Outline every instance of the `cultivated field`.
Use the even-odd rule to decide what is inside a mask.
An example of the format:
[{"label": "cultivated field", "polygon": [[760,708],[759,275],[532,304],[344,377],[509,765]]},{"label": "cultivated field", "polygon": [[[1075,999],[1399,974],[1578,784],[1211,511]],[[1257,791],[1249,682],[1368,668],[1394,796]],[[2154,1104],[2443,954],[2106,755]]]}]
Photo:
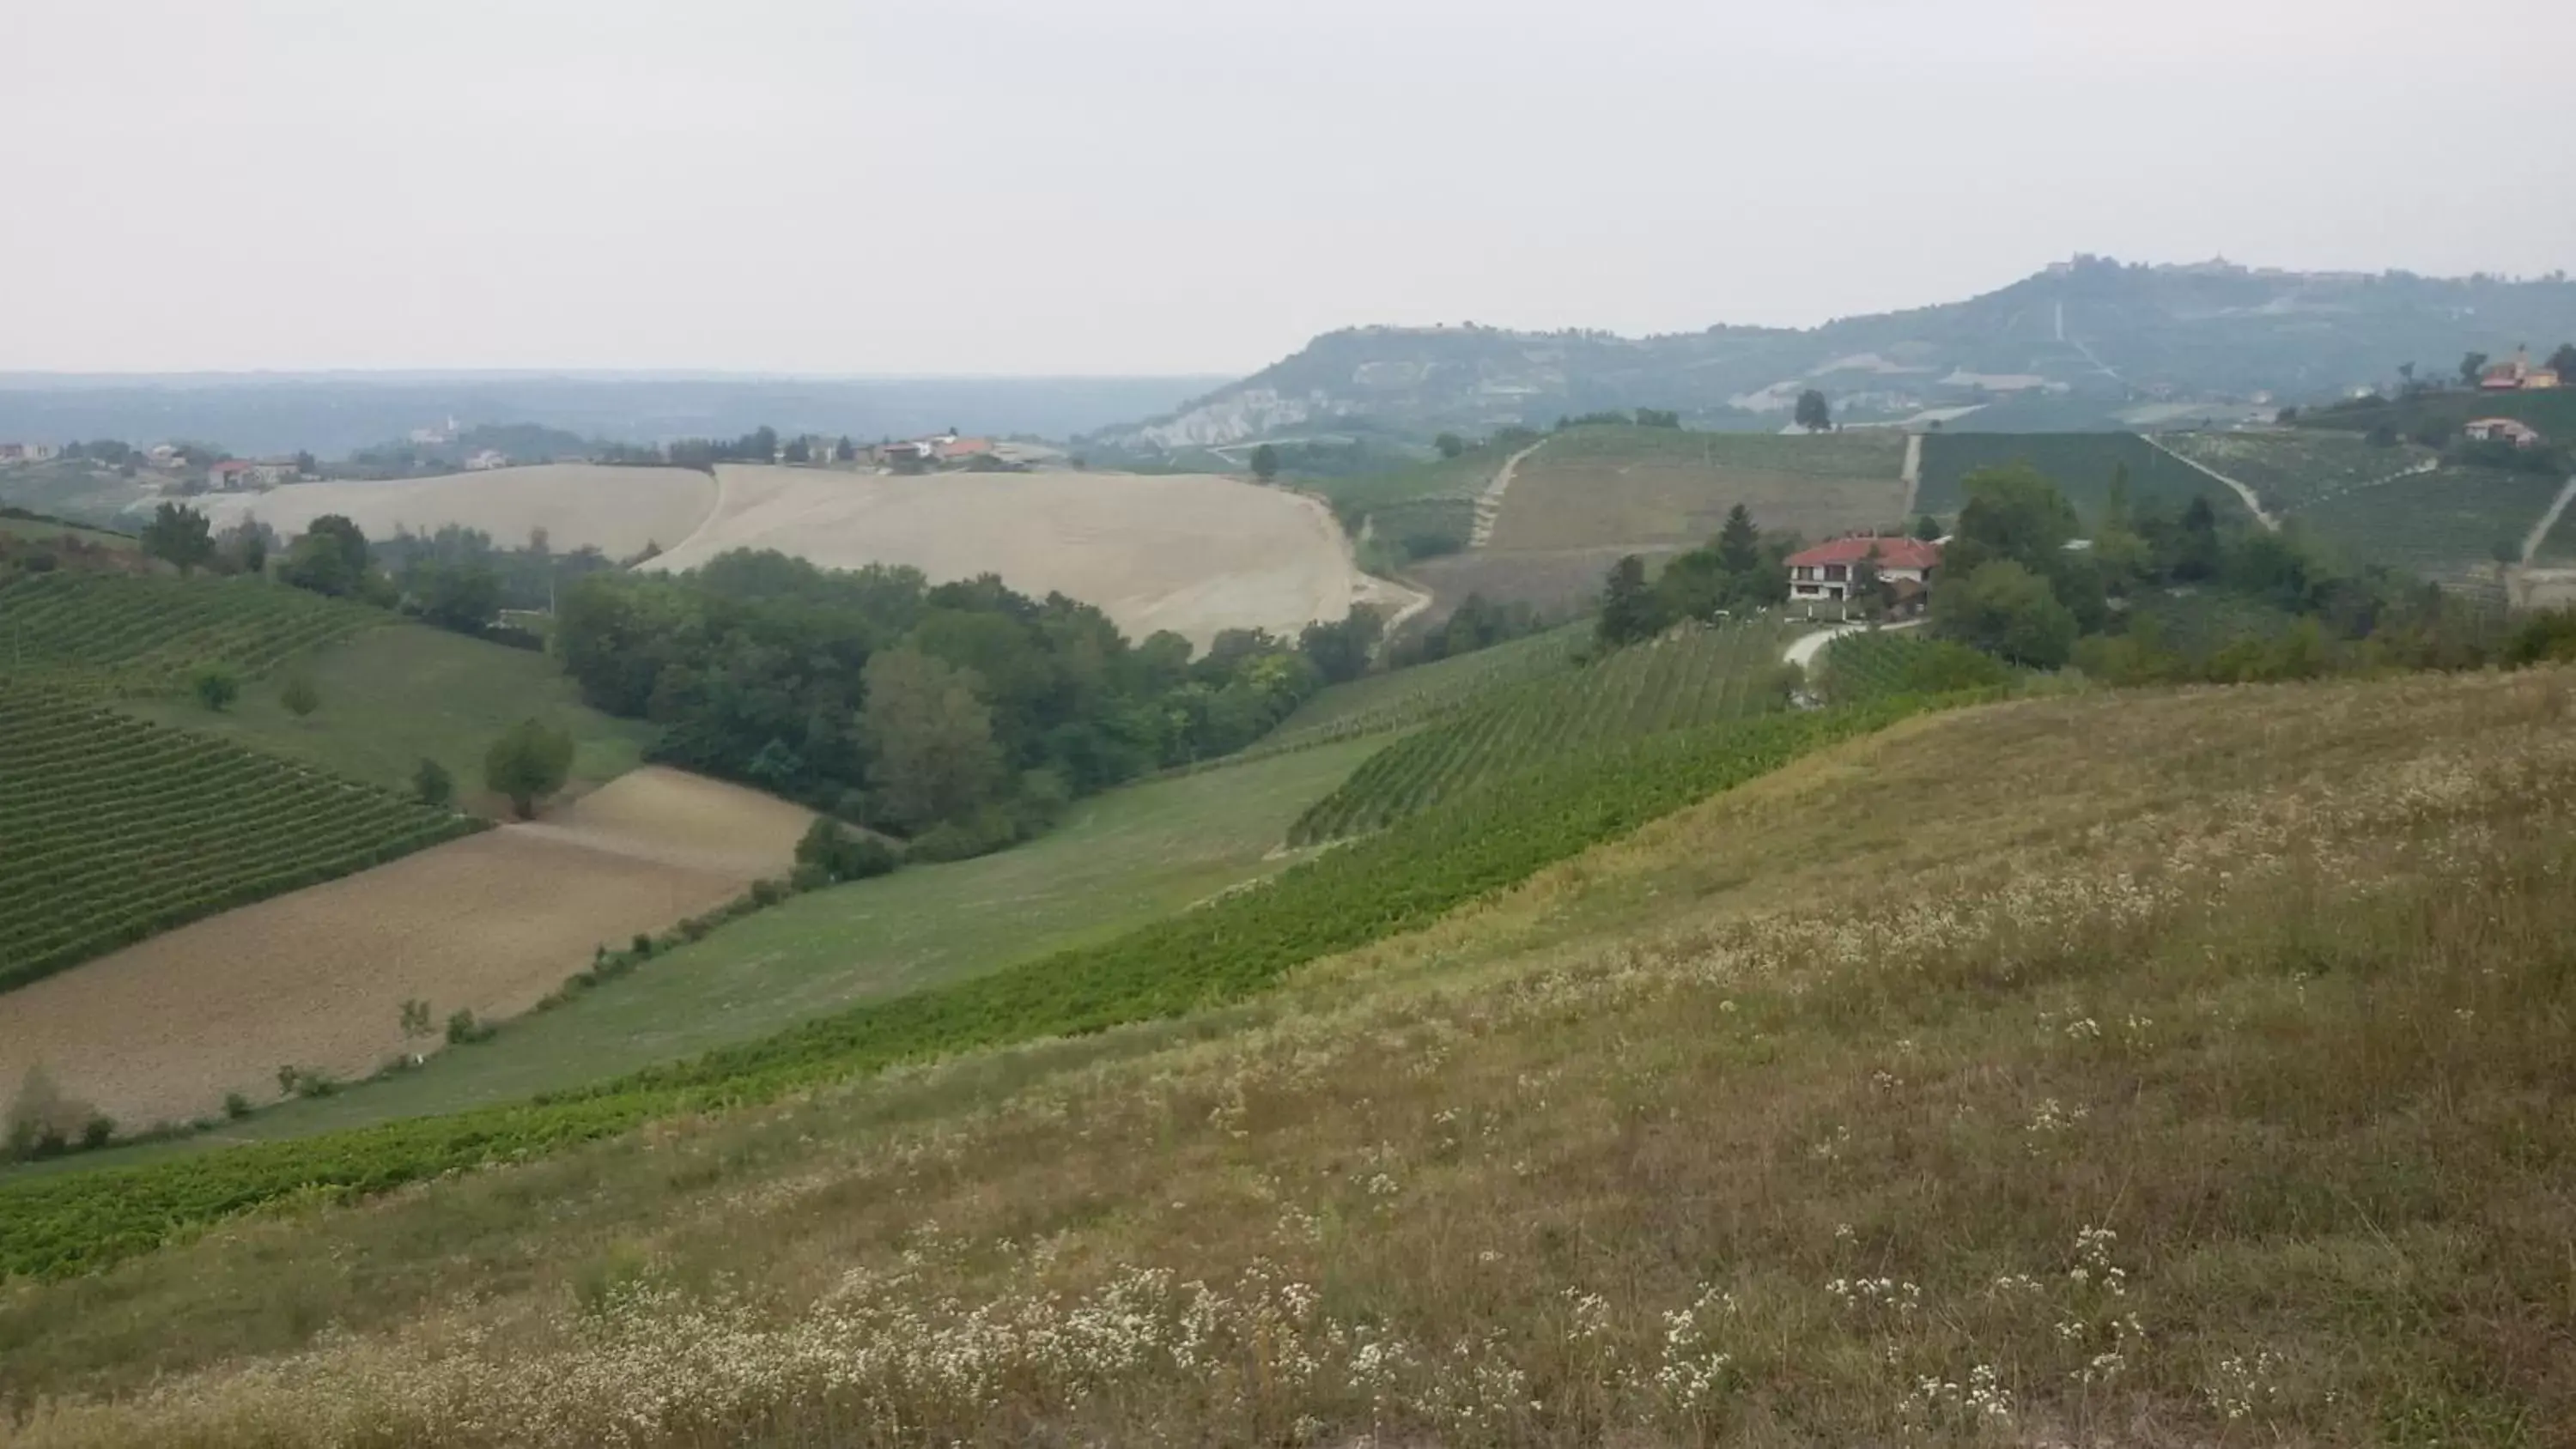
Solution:
[{"label": "cultivated field", "polygon": [[1387,732],[1425,723],[1473,705],[1514,684],[1571,670],[1592,646],[1592,626],[1580,622],[1470,653],[1410,668],[1369,676],[1323,690],[1252,747],[1253,754],[1300,748],[1321,742]]},{"label": "cultivated field", "polygon": [[1490,601],[1531,605],[1551,618],[1569,617],[1595,609],[1608,571],[1625,554],[1639,554],[1652,564],[1681,550],[1679,545],[1645,546],[1615,545],[1580,549],[1501,552],[1485,549],[1417,561],[1406,570],[1407,577],[1431,590],[1436,604],[1423,616],[1422,627],[1438,628],[1466,597],[1478,593]]},{"label": "cultivated field", "polygon": [[1274,994],[1161,1023],[984,1052],[721,1117],[697,1113],[550,1161],[466,1173],[364,1206],[248,1219],[97,1276],[21,1285],[0,1301],[18,1449],[157,1443],[452,1445],[796,1443],[1857,1444],[2553,1445],[2576,1416],[2566,1262],[2576,1125],[2564,944],[2576,927],[2570,676],[2546,672],[2049,699],[1921,719],[1789,764],[1432,924],[1302,968]]},{"label": "cultivated field", "polygon": [[562,552],[590,545],[617,559],[639,553],[649,544],[668,549],[705,522],[716,503],[717,483],[705,473],[687,469],[551,464],[394,481],[340,481],[289,485],[255,495],[211,495],[198,500],[218,529],[250,516],[292,538],[326,513],[348,516],[372,539],[388,538],[401,526],[418,534],[451,524],[485,531],[502,547],[521,547],[536,528],[548,531],[550,547]]},{"label": "cultivated field", "polygon": [[1894,527],[1902,522],[1905,438],[1889,432],[1855,432],[1814,436],[1688,432],[1674,429],[1595,426],[1559,433],[1521,464],[1497,519],[1489,547],[1497,554],[1612,548],[1637,552],[1653,546],[1690,547],[1712,539],[1732,505],[1744,504],[1762,529],[1817,539],[1867,527]]},{"label": "cultivated field", "polygon": [[[0,1074],[13,1089],[27,1067],[40,1062],[60,1086],[131,1128],[210,1113],[230,1091],[261,1102],[278,1096],[277,1068],[288,1064],[345,1079],[365,1074],[400,1052],[435,1050],[434,1040],[406,1040],[398,1025],[403,1001],[427,1000],[438,1022],[459,1008],[495,1018],[524,1011],[589,963],[594,946],[657,930],[736,896],[756,877],[783,874],[808,814],[762,794],[651,767],[631,773],[538,825],[490,830],[379,867],[200,921],[43,980],[0,1000]],[[260,842],[234,831],[191,852],[196,859],[259,858]]]},{"label": "cultivated field", "polygon": [[[394,859],[477,827],[467,818],[212,739],[139,721],[50,692],[0,684],[0,915],[0,990],[19,985],[183,923]],[[13,997],[0,1007],[0,1031],[25,1021],[36,1009]],[[0,1077],[28,1058],[0,1035]]]},{"label": "cultivated field", "polygon": [[1393,744],[1360,767],[1343,786],[1299,818],[1289,838],[1301,844],[1374,830],[1457,795],[1557,760],[1615,755],[1628,742],[1666,732],[1777,711],[1788,704],[1778,649],[1786,631],[1768,619],[1710,628],[1693,627],[1611,653],[1581,669],[1556,671],[1491,691],[1454,717]]},{"label": "cultivated field", "polygon": [[[1278,844],[1299,811],[1332,790],[1374,747],[1364,740],[1149,783],[1085,800],[1057,828],[1025,845],[970,861],[909,867],[894,875],[801,895],[652,960],[630,974],[514,1023],[493,1042],[432,1057],[421,1070],[333,1096],[271,1108],[213,1138],[113,1154],[116,1159],[197,1150],[224,1140],[296,1137],[398,1118],[491,1105],[590,1085],[614,1075],[776,1031],[837,1008],[978,976],[1180,912],[1291,863]],[[528,971],[525,985],[540,995],[587,961],[591,943],[666,925],[668,919],[600,927]],[[648,769],[586,799],[570,813],[583,821],[609,818]],[[703,816],[699,823],[650,847],[659,858],[703,839]],[[391,1027],[393,1009],[370,998],[358,1025]]]},{"label": "cultivated field", "polygon": [[2222,518],[2246,519],[2243,503],[2231,489],[2129,433],[2005,434],[1945,433],[1925,436],[1917,511],[1948,517],[1965,504],[1964,476],[1982,468],[2028,463],[2055,483],[2071,502],[2088,528],[2099,522],[2116,468],[2127,466],[2132,506],[2180,510],[2195,496],[2206,497]]},{"label": "cultivated field", "polygon": [[2290,515],[2292,523],[2333,544],[2355,561],[2392,565],[2444,583],[2492,586],[2499,576],[2499,560],[2518,560],[2526,534],[2539,523],[2566,480],[2557,477],[2486,469],[2447,467],[2376,486],[2339,493]]},{"label": "cultivated field", "polygon": [[40,677],[52,689],[130,695],[172,691],[205,666],[224,665],[244,675],[259,675],[293,654],[387,623],[389,614],[254,579],[193,579],[86,572],[27,575],[0,587],[0,676]]},{"label": "cultivated field", "polygon": [[774,549],[829,567],[854,568],[873,563],[915,566],[937,582],[997,572],[1012,588],[1036,596],[1058,591],[1101,608],[1133,639],[1170,629],[1203,645],[1222,629],[1255,627],[1292,635],[1310,621],[1341,619],[1355,602],[1399,607],[1412,596],[1361,574],[1330,510],[1313,499],[1224,477],[1073,473],[883,476],[727,465],[720,468],[723,500],[703,526],[648,567],[682,570],[736,548]]},{"label": "cultivated field", "polygon": [[386,788],[407,791],[420,759],[435,759],[451,773],[464,806],[497,818],[507,803],[481,791],[484,753],[508,727],[531,716],[570,733],[577,747],[567,793],[576,796],[634,767],[657,731],[652,724],[609,717],[582,704],[576,688],[549,657],[406,622],[375,628],[296,657],[277,674],[310,679],[321,702],[316,712],[300,718],[284,707],[276,684],[253,683],[227,711],[213,715],[186,698],[129,701],[127,710],[170,725],[212,734]]},{"label": "cultivated field", "polygon": [[2269,513],[2287,514],[2359,488],[2401,480],[2411,472],[2430,464],[2437,456],[2433,450],[2405,443],[2381,447],[2349,433],[2309,430],[2283,433],[2198,433],[2169,435],[2161,440],[2171,449],[2253,488]]}]

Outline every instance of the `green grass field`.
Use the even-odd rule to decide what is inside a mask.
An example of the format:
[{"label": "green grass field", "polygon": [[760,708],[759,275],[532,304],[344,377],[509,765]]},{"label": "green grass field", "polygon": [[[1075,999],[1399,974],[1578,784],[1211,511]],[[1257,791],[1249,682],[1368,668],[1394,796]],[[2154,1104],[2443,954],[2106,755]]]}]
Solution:
[{"label": "green grass field", "polygon": [[[386,788],[406,789],[419,760],[431,757],[446,767],[467,796],[479,791],[484,753],[507,727],[532,715],[569,732],[577,742],[571,788],[576,794],[634,768],[657,731],[649,724],[606,716],[581,703],[576,689],[549,657],[414,624],[391,624],[325,645],[272,672],[272,681],[250,684],[230,710],[217,715],[180,699],[135,700],[126,707],[155,721],[202,731]],[[321,708],[301,720],[282,706],[276,681],[299,671],[314,681]]]},{"label": "green grass field", "polygon": [[200,669],[217,664],[254,678],[293,654],[391,622],[392,615],[265,581],[66,572],[23,577],[0,588],[0,674],[39,679],[54,689],[129,696],[174,691]]},{"label": "green grass field", "polygon": [[2253,488],[2267,510],[2277,515],[2291,513],[2356,489],[2397,480],[2399,475],[2436,457],[2432,450],[2409,444],[2382,447],[2346,432],[2300,431],[2280,433],[2200,433],[2167,435],[2162,440],[2169,448]]},{"label": "green grass field", "polygon": [[1586,425],[1555,435],[1519,469],[1497,519],[1490,546],[1495,553],[1550,552],[1606,547],[1694,546],[1712,539],[1731,507],[1743,503],[1761,528],[1819,538],[1868,527],[1892,527],[1902,522],[1904,437],[1893,432],[1875,431],[1802,436]]},{"label": "green grass field", "polygon": [[2499,555],[2518,557],[2524,537],[2538,523],[2565,482],[2558,477],[2491,470],[2447,467],[2380,486],[2341,493],[2291,515],[2291,523],[2330,543],[2356,561],[2391,565],[2446,583],[2479,583],[2492,580]]},{"label": "green grass field", "polygon": [[0,988],[19,985],[188,921],[368,867],[477,828],[474,821],[203,736],[159,727],[60,695],[0,684],[0,863],[5,863],[7,892],[0,900]]},{"label": "green grass field", "polygon": [[1777,711],[1786,705],[1779,648],[1789,631],[1768,619],[1712,628],[1693,628],[1613,652],[1579,670],[1551,673],[1491,694],[1455,717],[1398,741],[1360,767],[1346,783],[1299,819],[1291,839],[1312,842],[1376,830],[1446,800],[1557,759],[1611,751],[1652,735]]},{"label": "green grass field", "polygon": [[1436,459],[1385,472],[1342,478],[1299,479],[1299,486],[1325,497],[1355,537],[1366,523],[1376,539],[1398,548],[1412,542],[1412,552],[1425,553],[1466,547],[1472,522],[1473,500],[1487,485],[1509,454],[1496,447],[1470,449],[1455,459]]},{"label": "green grass field", "polygon": [[70,536],[84,543],[123,549],[138,548],[140,543],[133,536],[46,519],[14,517],[0,510],[0,537],[44,542]]},{"label": "green grass field", "polygon": [[284,1137],[507,1102],[566,1089],[782,1029],[855,1003],[915,992],[1106,938],[1188,908],[1290,863],[1278,844],[1299,812],[1332,790],[1374,747],[1359,741],[1118,790],[1080,803],[1060,827],[1020,847],[965,862],[912,867],[893,875],[807,894],[732,924],[607,985],[515,1022],[493,1042],[433,1056],[425,1068],[319,1100],[290,1102],[203,1139],[83,1158],[104,1164],[250,1139]]},{"label": "green grass field", "polygon": [[1917,511],[1948,517],[1964,506],[1963,479],[1979,469],[2027,462],[2053,481],[2075,507],[2088,528],[2100,520],[2115,467],[2125,464],[2129,470],[2132,506],[2179,509],[2195,496],[2207,498],[2222,518],[2247,519],[2242,502],[2230,489],[2128,433],[2054,434],[1944,433],[1925,435]]}]

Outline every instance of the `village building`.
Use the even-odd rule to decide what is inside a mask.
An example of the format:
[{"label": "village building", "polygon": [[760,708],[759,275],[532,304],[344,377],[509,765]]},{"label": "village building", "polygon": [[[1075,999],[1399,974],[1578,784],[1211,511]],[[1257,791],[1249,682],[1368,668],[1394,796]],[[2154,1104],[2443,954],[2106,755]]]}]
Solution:
[{"label": "village building", "polygon": [[2545,367],[2535,368],[2529,363],[2528,348],[2518,348],[2514,358],[2487,366],[2480,375],[2478,388],[2488,391],[2553,390],[2563,385],[2558,371]]},{"label": "village building", "polygon": [[59,455],[60,450],[56,445],[41,443],[0,442],[0,465],[39,463],[52,460]]},{"label": "village building", "polygon": [[2475,420],[2467,424],[2463,431],[2468,440],[2476,442],[2507,441],[2517,447],[2528,448],[2537,446],[2544,440],[2538,431],[2515,419],[2495,417]]},{"label": "village building", "polygon": [[484,449],[476,452],[467,458],[464,465],[468,471],[489,471],[509,467],[511,460],[507,455],[496,450]]},{"label": "village building", "polygon": [[1833,540],[1789,556],[1786,560],[1792,602],[1843,602],[1851,598],[1856,569],[1875,554],[1876,575],[1891,586],[1891,592],[1918,605],[1931,587],[1941,559],[1941,545],[1908,537],[1862,535]]}]

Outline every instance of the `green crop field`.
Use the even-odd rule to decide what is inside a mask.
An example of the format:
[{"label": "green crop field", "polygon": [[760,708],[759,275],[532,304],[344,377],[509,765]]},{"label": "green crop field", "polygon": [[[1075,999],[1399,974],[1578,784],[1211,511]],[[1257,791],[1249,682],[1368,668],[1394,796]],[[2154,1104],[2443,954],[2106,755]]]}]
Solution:
[{"label": "green crop field", "polygon": [[1499,694],[1451,720],[1397,742],[1361,766],[1343,786],[1299,819],[1290,838],[1302,844],[1375,830],[1484,784],[1522,772],[1553,758],[1589,753],[1615,754],[1622,741],[1782,709],[1780,625],[1766,620],[1705,629],[1694,628],[1618,651],[1580,670],[1539,678]]},{"label": "green crop field", "polygon": [[124,695],[164,692],[176,688],[194,671],[215,664],[255,677],[290,655],[390,621],[384,612],[330,600],[304,591],[251,579],[190,579],[85,573],[30,575],[0,587],[0,675],[40,677],[52,688]]},{"label": "green crop field", "polygon": [[37,541],[45,541],[71,537],[84,543],[123,549],[139,548],[139,542],[130,535],[89,528],[42,517],[13,516],[17,511],[0,507],[0,537]]},{"label": "green crop field", "polygon": [[186,699],[135,700],[126,707],[158,722],[204,731],[386,788],[405,789],[420,759],[436,759],[467,790],[480,780],[484,753],[506,728],[532,716],[570,733],[577,745],[570,786],[575,794],[634,768],[657,732],[650,724],[605,716],[581,703],[577,690],[549,657],[414,624],[393,624],[334,640],[293,661],[290,672],[311,680],[322,704],[302,719],[286,710],[275,687],[254,684],[223,714],[211,714]]},{"label": "green crop field", "polygon": [[1474,499],[1489,483],[1509,454],[1498,446],[1471,449],[1454,459],[1438,459],[1388,471],[1343,478],[1304,479],[1299,485],[1324,496],[1354,536],[1366,525],[1375,537],[1419,555],[1466,547],[1472,525]]},{"label": "green crop field", "polygon": [[1836,705],[1863,703],[1904,695],[1929,695],[1957,689],[2000,687],[2014,679],[2015,671],[1986,654],[1954,642],[1931,638],[1919,629],[1860,631],[1834,639],[1821,651],[1815,672],[1815,692]]},{"label": "green crop field", "polygon": [[2452,434],[2472,419],[2495,416],[2517,419],[2559,441],[2576,436],[2576,386],[2552,390],[2491,393],[2483,392],[2439,391],[2406,398],[2362,401],[2303,412],[2298,421],[2303,430],[2366,432],[2384,426],[2407,438],[2431,427]]},{"label": "green crop field", "polygon": [[943,987],[865,1004],[767,1038],[542,1101],[117,1167],[14,1176],[0,1183],[0,1276],[78,1273],[151,1249],[176,1233],[274,1202],[357,1197],[481,1164],[523,1159],[627,1130],[654,1118],[758,1101],[885,1066],[1014,1041],[1091,1032],[1244,998],[1274,986],[1295,967],[1430,923],[1453,908],[1525,879],[1538,869],[1823,746],[1886,726],[1920,706],[1893,700],[1883,705],[1669,732],[1622,751],[1553,760],[1515,779],[1513,790],[1481,792],[1411,818],[1377,837],[1303,861],[1269,884],[1088,944]]},{"label": "green crop field", "polygon": [[2518,558],[2523,539],[2544,515],[2565,481],[2557,477],[2495,470],[2447,467],[2380,486],[2342,493],[2291,515],[2293,524],[2336,546],[2353,560],[2399,567],[2443,583],[2481,585],[2493,582],[2499,556]]},{"label": "green crop field", "polygon": [[1497,519],[1490,546],[1495,553],[1698,545],[1713,537],[1731,507],[1742,503],[1760,528],[1816,538],[1902,523],[1904,437],[1892,432],[1854,432],[1808,436],[1698,432],[1664,428],[1585,426],[1556,435],[1520,467]]},{"label": "green crop field", "polygon": [[2252,488],[2270,512],[2281,516],[2355,489],[2399,480],[2409,471],[2435,460],[2434,451],[2410,444],[2377,446],[2349,433],[2319,431],[2279,433],[2203,433],[2170,435],[2162,439],[2170,448]]},{"label": "green crop field", "polygon": [[1449,715],[1511,685],[1572,670],[1591,646],[1593,629],[1588,622],[1565,626],[1479,651],[1387,673],[1372,675],[1321,691],[1248,752],[1243,758],[1412,727]]},{"label": "green crop field", "polygon": [[153,725],[48,692],[0,683],[0,862],[5,862],[7,895],[0,903],[0,989],[20,984],[190,920],[372,865],[479,828],[475,821],[213,740]]},{"label": "green crop field", "polygon": [[1984,468],[2028,463],[2054,482],[2075,507],[2088,528],[2100,520],[2115,468],[2127,465],[2133,506],[2179,509],[2195,496],[2206,497],[2223,518],[2246,519],[2242,501],[2224,485],[2129,433],[2056,434],[1940,433],[1925,435],[1917,510],[1941,516],[1954,515],[1966,502],[1962,485],[1966,475]]},{"label": "green crop field", "polygon": [[433,1056],[423,1068],[327,1098],[283,1104],[201,1140],[123,1150],[96,1160],[159,1156],[242,1138],[297,1136],[395,1118],[464,1109],[568,1089],[762,1034],[859,1002],[931,988],[1116,934],[1180,912],[1292,863],[1278,844],[1298,813],[1337,785],[1372,747],[1359,741],[1153,782],[1086,800],[1057,829],[1014,849],[963,862],[915,866],[885,877],[804,894],[661,956],[614,982],[517,1021],[490,1043]]}]

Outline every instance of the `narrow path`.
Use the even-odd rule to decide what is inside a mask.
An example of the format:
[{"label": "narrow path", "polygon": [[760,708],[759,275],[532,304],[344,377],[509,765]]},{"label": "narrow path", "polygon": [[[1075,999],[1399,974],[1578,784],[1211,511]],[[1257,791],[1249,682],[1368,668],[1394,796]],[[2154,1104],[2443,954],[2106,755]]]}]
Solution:
[{"label": "narrow path", "polygon": [[1521,462],[1545,446],[1545,439],[1513,454],[1504,461],[1490,483],[1476,498],[1469,542],[1470,550],[1488,547],[1505,496],[1511,485]]},{"label": "narrow path", "polygon": [[2571,476],[2538,522],[2524,540],[2518,566],[2525,569],[2530,568],[2547,536],[2576,497],[2576,476]]},{"label": "narrow path", "polygon": [[1918,431],[1907,434],[1907,446],[1900,474],[1905,492],[1901,518],[1909,523],[1915,516],[1919,489],[1924,435]]},{"label": "narrow path", "polygon": [[1923,621],[1919,619],[1891,625],[1875,626],[1865,621],[1844,623],[1820,629],[1798,637],[1787,646],[1782,656],[1784,663],[1808,667],[1825,646],[1836,638],[1878,627],[1890,632],[1918,627]]},{"label": "narrow path", "polygon": [[2281,526],[2280,520],[2266,512],[2261,506],[2258,496],[2252,488],[2166,446],[2149,434],[2135,434],[2150,447],[2224,485],[2237,495],[2248,510],[2267,531],[2278,532]]}]

